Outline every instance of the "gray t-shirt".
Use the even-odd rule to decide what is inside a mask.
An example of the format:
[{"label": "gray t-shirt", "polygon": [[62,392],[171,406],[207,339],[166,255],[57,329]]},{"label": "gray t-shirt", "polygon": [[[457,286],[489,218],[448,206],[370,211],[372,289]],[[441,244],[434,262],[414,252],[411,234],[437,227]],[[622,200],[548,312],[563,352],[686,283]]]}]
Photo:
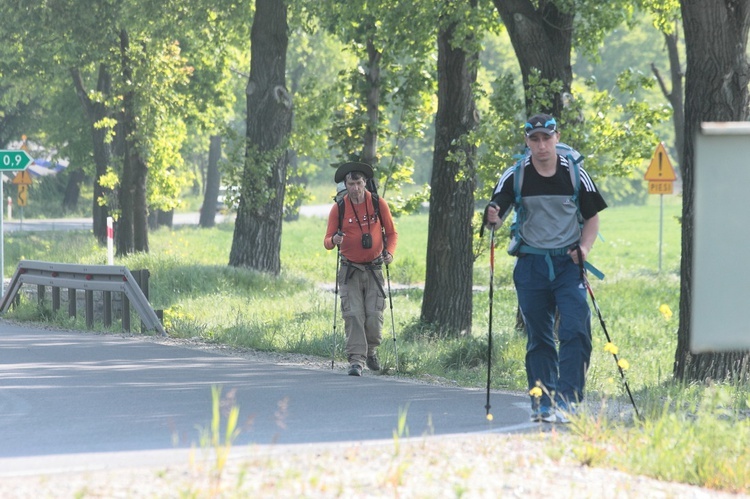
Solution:
[{"label": "gray t-shirt", "polygon": [[[564,248],[577,243],[581,237],[580,222],[592,217],[607,207],[606,203],[587,172],[580,167],[580,188],[578,193],[580,210],[573,198],[574,190],[569,171],[570,166],[567,157],[558,155],[557,170],[553,176],[545,177],[539,174],[534,167],[531,158],[526,158],[522,166],[524,173],[521,191],[521,201],[522,207],[518,233],[526,244],[537,248],[548,249]],[[514,183],[514,166],[502,174],[494,192],[492,200],[500,207],[500,214],[503,219],[515,205]]]}]

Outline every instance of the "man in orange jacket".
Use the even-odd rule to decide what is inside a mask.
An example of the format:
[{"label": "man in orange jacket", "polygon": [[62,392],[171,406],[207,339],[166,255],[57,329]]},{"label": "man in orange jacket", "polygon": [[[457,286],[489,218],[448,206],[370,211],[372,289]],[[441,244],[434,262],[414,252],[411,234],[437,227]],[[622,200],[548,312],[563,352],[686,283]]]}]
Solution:
[{"label": "man in orange jacket", "polygon": [[366,180],[373,178],[373,169],[365,163],[347,162],[338,168],[335,175],[335,182],[345,182],[347,192],[343,199],[343,217],[339,212],[339,204],[334,204],[329,214],[327,230],[324,240],[325,249],[332,250],[336,245],[340,248],[341,267],[337,277],[341,300],[341,309],[345,324],[346,338],[346,351],[350,367],[348,374],[352,376],[361,376],[364,364],[372,371],[380,371],[377,349],[382,340],[383,315],[386,305],[386,296],[382,266],[392,263],[398,237],[388,205],[382,198],[377,197],[377,208],[373,201],[373,194],[366,189]]}]

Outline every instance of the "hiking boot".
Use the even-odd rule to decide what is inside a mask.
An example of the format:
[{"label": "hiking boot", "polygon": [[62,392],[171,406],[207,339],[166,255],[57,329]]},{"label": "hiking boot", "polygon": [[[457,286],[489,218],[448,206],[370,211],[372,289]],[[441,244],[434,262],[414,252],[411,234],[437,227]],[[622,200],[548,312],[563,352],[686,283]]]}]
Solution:
[{"label": "hiking boot", "polygon": [[556,422],[557,418],[555,412],[550,407],[546,406],[541,406],[533,410],[530,420],[533,422],[543,422],[552,423]]},{"label": "hiking boot", "polygon": [[357,364],[352,364],[348,372],[348,375],[353,376],[361,376],[362,374],[362,366],[361,366]]},{"label": "hiking boot", "polygon": [[367,356],[366,360],[366,364],[369,370],[374,371],[379,371],[381,368],[379,361],[376,354],[375,354],[371,356]]}]

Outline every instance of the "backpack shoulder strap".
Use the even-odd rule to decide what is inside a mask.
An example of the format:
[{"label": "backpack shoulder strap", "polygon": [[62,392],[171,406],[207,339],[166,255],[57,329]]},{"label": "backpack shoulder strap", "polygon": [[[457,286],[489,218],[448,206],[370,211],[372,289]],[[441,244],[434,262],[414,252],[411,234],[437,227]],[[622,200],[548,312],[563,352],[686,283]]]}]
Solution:
[{"label": "backpack shoulder strap", "polygon": [[573,186],[574,192],[573,198],[577,205],[579,204],[579,196],[581,180],[580,167],[579,163],[582,161],[582,155],[577,162],[570,153],[569,155],[568,153],[567,158],[570,167],[568,167],[571,180]]},{"label": "backpack shoulder strap", "polygon": [[338,227],[339,231],[340,231],[342,227],[345,207],[344,197],[343,196],[340,198],[335,200],[338,208]]},{"label": "backpack shoulder strap", "polygon": [[514,179],[514,195],[515,197],[514,202],[516,207],[520,206],[521,200],[521,193],[525,168],[525,157],[518,160],[514,167],[513,173]]},{"label": "backpack shoulder strap", "polygon": [[374,209],[374,218],[379,221],[379,199],[380,199],[378,194],[374,192],[371,192],[373,209]]}]

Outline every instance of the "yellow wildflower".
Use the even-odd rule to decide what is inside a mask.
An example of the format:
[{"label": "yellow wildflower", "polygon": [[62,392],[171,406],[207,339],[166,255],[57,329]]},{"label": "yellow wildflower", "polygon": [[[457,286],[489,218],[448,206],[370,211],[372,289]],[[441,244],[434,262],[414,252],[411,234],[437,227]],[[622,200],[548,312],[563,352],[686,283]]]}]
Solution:
[{"label": "yellow wildflower", "polygon": [[673,314],[670,308],[667,304],[662,304],[659,308],[659,310],[666,320],[670,320]]},{"label": "yellow wildflower", "polygon": [[611,342],[609,342],[604,346],[604,350],[614,355],[617,355],[618,351],[618,347]]},{"label": "yellow wildflower", "polygon": [[530,395],[533,397],[538,398],[542,396],[542,391],[540,387],[536,386],[529,391],[529,395]]},{"label": "yellow wildflower", "polygon": [[618,366],[623,370],[628,370],[630,366],[628,361],[624,359],[619,359],[618,362]]}]

